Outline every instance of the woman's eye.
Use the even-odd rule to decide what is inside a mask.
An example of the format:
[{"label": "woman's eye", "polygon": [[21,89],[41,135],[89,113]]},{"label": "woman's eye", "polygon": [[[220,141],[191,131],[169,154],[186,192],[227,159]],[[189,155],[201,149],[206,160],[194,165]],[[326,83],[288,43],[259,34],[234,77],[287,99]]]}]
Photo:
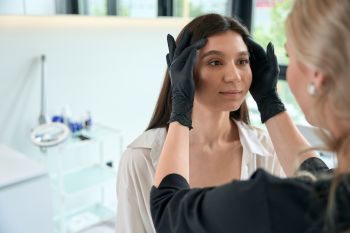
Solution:
[{"label": "woman's eye", "polygon": [[238,61],[239,65],[244,65],[249,64],[249,60],[247,59],[242,59]]},{"label": "woman's eye", "polygon": [[216,60],[209,62],[209,65],[212,66],[216,66],[221,65],[221,62],[217,60]]}]

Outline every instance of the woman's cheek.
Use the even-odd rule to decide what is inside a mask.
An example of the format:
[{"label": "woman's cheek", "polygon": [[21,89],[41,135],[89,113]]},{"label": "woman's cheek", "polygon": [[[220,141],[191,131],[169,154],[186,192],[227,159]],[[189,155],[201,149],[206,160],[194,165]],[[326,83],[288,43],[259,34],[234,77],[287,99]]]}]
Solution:
[{"label": "woman's cheek", "polygon": [[249,65],[247,68],[247,69],[244,70],[243,76],[243,80],[242,80],[245,84],[247,89],[249,90],[250,87],[252,82],[252,73]]}]

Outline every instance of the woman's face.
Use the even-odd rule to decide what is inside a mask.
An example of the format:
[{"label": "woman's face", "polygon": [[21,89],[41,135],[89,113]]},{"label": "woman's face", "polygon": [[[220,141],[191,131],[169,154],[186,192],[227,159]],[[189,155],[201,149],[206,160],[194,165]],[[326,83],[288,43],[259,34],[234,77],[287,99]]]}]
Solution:
[{"label": "woman's face", "polygon": [[233,111],[238,109],[241,105],[250,87],[252,79],[252,75],[249,63],[249,55],[248,50],[240,34],[232,31],[229,31],[208,37],[208,40],[206,44],[199,52],[195,69],[195,80],[196,84],[195,101],[196,101],[214,111]]},{"label": "woman's face", "polygon": [[313,118],[312,114],[314,111],[313,107],[315,103],[314,102],[314,98],[308,92],[308,87],[312,81],[313,77],[313,70],[301,62],[297,60],[293,43],[288,39],[285,48],[289,58],[289,62],[287,70],[286,77],[289,86],[299,105],[305,116],[307,120],[310,124],[315,125],[316,123]]}]

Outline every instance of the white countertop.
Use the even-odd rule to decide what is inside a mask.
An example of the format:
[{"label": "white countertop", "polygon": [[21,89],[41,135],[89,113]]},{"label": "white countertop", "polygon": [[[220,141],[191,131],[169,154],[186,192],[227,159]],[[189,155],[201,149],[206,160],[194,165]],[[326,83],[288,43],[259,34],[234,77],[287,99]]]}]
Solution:
[{"label": "white countertop", "polygon": [[3,144],[0,144],[0,188],[30,179],[47,174],[47,169],[42,165],[19,152]]}]

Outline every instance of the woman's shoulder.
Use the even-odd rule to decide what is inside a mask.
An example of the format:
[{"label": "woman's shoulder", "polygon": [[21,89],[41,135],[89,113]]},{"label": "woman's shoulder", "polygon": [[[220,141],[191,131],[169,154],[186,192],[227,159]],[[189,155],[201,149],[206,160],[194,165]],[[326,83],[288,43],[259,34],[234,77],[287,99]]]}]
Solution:
[{"label": "woman's shoulder", "polygon": [[154,174],[155,170],[155,162],[156,154],[160,154],[156,151],[160,151],[161,147],[159,143],[163,140],[165,128],[158,128],[145,131],[139,136],[130,144],[127,147],[121,156],[118,166],[118,174],[117,185],[119,192],[126,187],[132,187],[137,190],[143,190],[142,186],[145,187],[150,188]]},{"label": "woman's shoulder", "polygon": [[147,149],[151,149],[153,145],[156,141],[162,140],[164,141],[166,134],[166,130],[163,126],[162,128],[158,128],[150,129],[144,132],[140,135],[133,141],[127,146],[127,148],[134,149],[142,148]]},{"label": "woman's shoulder", "polygon": [[120,167],[127,167],[131,170],[143,168],[146,168],[146,166],[154,166],[154,160],[156,159],[154,154],[157,154],[157,151],[160,151],[165,138],[166,130],[165,128],[158,128],[154,129],[151,129],[144,132],[139,136],[131,143],[127,147],[123,153],[120,160]]}]

